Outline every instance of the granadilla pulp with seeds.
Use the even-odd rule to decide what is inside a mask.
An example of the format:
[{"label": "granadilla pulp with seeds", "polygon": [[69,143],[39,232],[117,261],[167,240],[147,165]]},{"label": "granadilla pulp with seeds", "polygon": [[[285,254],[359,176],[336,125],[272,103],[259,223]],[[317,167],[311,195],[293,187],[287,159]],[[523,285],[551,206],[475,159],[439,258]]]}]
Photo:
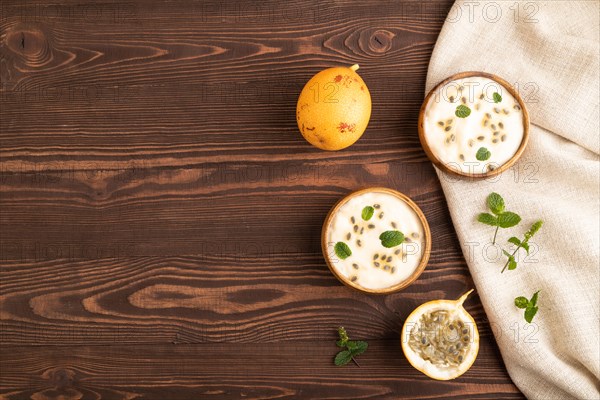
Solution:
[{"label": "granadilla pulp with seeds", "polygon": [[411,313],[404,324],[402,335],[402,348],[409,362],[417,369],[432,378],[440,380],[447,380],[456,378],[468,370],[476,358],[479,347],[479,337],[477,327],[472,317],[463,307],[463,303],[472,290],[455,301],[447,300],[438,300],[427,302],[420,306]]}]

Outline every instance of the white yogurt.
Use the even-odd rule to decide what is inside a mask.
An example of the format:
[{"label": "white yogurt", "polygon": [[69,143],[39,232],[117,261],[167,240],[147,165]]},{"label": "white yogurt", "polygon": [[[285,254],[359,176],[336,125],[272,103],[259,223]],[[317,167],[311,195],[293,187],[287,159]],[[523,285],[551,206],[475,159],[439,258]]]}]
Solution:
[{"label": "white yogurt", "polygon": [[[482,174],[499,167],[507,162],[514,156],[521,144],[524,134],[523,113],[519,103],[504,86],[493,80],[482,77],[469,77],[449,82],[438,89],[430,98],[424,112],[423,131],[428,146],[441,163],[456,171],[473,174]],[[466,106],[472,111],[468,117],[460,118],[456,116],[457,107],[462,104]],[[479,160],[476,155],[481,148],[485,148],[491,154],[488,159]],[[501,95],[501,101],[495,102],[494,93]]]},{"label": "white yogurt", "polygon": [[[416,212],[403,200],[391,194],[383,192],[369,192],[352,197],[339,207],[326,230],[326,235],[328,246],[328,255],[331,265],[339,274],[355,284],[367,289],[383,289],[392,287],[406,280],[419,266],[425,247],[423,226]],[[399,245],[391,248],[384,247],[379,237],[384,231],[398,231],[404,234],[406,240]],[[339,241],[349,245],[352,255],[342,260],[335,253],[334,247]],[[367,206],[374,207],[374,214],[368,221],[362,220],[362,210]]]}]

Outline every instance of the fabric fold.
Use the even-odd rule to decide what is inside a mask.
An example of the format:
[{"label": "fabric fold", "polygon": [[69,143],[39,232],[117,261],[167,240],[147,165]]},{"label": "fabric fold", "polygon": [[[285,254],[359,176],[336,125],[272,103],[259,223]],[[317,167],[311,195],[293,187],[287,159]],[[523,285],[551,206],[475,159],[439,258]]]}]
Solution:
[{"label": "fabric fold", "polygon": [[[499,176],[482,180],[460,179],[438,172],[460,243],[510,376],[527,397],[537,399],[573,398],[584,399],[600,399],[600,132],[599,1],[497,2],[456,1],[439,37],[430,62],[426,91],[430,90],[447,76],[463,71],[483,71],[497,75],[512,83],[524,99],[531,118],[530,142],[521,159],[511,168]],[[476,221],[476,215],[486,211],[485,199],[493,191],[504,197],[508,209],[521,215],[523,221],[514,228],[499,231],[498,242],[506,248],[509,236],[521,237],[535,220],[544,219],[544,226],[532,240],[532,255],[520,259],[518,269],[500,274],[504,261],[496,246],[491,245],[493,229]],[[539,311],[531,325],[525,322],[522,310],[515,308],[514,299],[519,296],[529,297],[539,289]],[[492,18],[483,11],[491,7],[501,11]]]}]

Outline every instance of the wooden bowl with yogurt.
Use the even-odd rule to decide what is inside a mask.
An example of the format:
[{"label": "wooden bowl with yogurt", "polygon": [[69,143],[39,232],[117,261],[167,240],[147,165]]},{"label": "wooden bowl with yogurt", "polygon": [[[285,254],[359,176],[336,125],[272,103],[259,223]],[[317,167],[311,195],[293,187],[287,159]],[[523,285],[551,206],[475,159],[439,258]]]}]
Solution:
[{"label": "wooden bowl with yogurt", "polygon": [[419,138],[427,156],[441,170],[456,175],[474,178],[483,178],[499,174],[511,167],[521,156],[528,142],[529,134],[529,116],[524,103],[517,91],[505,80],[495,75],[477,71],[470,71],[453,75],[441,82],[426,96],[420,111],[418,124]]},{"label": "wooden bowl with yogurt", "polygon": [[379,187],[374,187],[353,192],[336,203],[329,212],[322,227],[321,242],[323,255],[330,270],[342,283],[352,288],[363,292],[377,294],[386,294],[398,291],[408,286],[417,279],[426,267],[431,250],[431,235],[428,223],[422,211],[409,197],[395,190]]}]

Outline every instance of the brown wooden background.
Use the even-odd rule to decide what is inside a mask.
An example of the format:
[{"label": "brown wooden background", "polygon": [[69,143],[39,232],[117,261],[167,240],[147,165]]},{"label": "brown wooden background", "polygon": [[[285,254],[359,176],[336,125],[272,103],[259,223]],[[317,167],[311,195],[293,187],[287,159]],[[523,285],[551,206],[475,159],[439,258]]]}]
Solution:
[{"label": "brown wooden background", "polygon": [[[439,298],[453,298],[473,286],[453,230],[444,198],[433,169],[419,145],[416,126],[429,57],[452,1],[263,1],[259,2],[201,1],[2,1],[1,10],[1,326],[2,330],[0,396],[4,399],[105,399],[428,398],[520,398],[520,394],[507,375],[477,295],[468,301],[468,309],[478,322],[482,336],[480,355],[469,373],[453,382],[434,382],[413,369],[405,359],[399,345],[399,331],[406,315],[422,302]],[[354,292],[335,281],[322,259],[319,241],[321,222],[335,201],[352,190],[377,184],[397,189],[414,198],[429,219],[434,239],[431,263],[418,281],[402,293],[377,298]],[[357,63],[373,97],[373,116],[364,137],[348,150],[333,153],[316,150],[303,140],[295,124],[296,99],[304,83],[321,68]],[[345,325],[352,337],[370,341],[369,351],[359,358],[362,366],[334,367],[336,326]]]}]

